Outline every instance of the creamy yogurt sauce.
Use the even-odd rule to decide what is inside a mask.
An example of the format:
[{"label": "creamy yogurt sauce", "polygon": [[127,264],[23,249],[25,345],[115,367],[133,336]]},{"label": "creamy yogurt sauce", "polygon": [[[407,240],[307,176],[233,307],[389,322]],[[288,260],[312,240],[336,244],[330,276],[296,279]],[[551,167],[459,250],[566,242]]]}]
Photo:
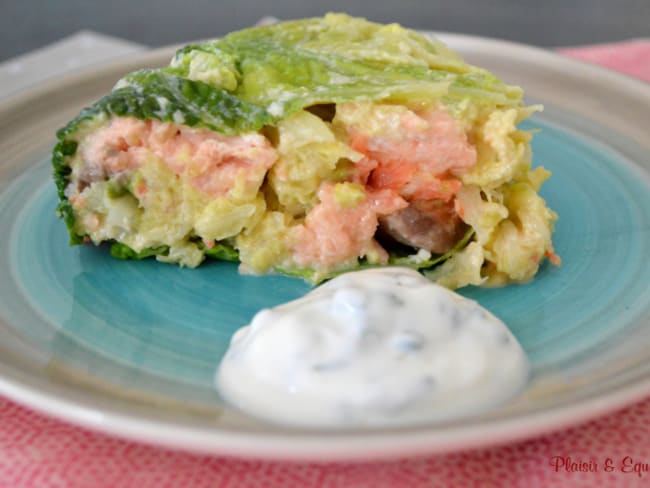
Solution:
[{"label": "creamy yogurt sauce", "polygon": [[529,363],[521,346],[503,323],[477,303],[433,283],[416,272],[405,268],[379,268],[343,274],[297,300],[257,313],[251,323],[236,332],[216,374],[216,385],[226,400],[247,413],[278,423],[314,427],[388,426],[446,420],[479,413],[505,402],[523,389],[529,374]]}]

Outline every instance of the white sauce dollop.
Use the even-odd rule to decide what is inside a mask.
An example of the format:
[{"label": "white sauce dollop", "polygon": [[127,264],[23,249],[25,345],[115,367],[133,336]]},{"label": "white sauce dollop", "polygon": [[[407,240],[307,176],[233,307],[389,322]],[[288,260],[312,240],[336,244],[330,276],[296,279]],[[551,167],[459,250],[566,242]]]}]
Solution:
[{"label": "white sauce dollop", "polygon": [[380,268],[344,274],[319,287],[302,298],[258,313],[249,325],[236,332],[217,372],[216,385],[225,399],[245,412],[277,423],[316,427],[387,426],[446,420],[483,412],[510,399],[525,386],[529,373],[529,364],[522,348],[504,324],[477,303],[433,283],[416,272],[405,268]]}]

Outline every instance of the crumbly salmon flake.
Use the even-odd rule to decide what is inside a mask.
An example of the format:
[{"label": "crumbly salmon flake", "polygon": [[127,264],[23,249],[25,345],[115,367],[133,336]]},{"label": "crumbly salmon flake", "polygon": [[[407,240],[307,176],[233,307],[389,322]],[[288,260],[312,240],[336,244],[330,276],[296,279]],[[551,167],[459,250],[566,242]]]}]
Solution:
[{"label": "crumbly salmon flake", "polygon": [[235,186],[235,181],[240,178],[259,188],[266,172],[277,159],[277,153],[268,140],[260,134],[246,134],[239,136],[225,136],[206,129],[196,129],[155,120],[143,121],[130,117],[112,119],[107,125],[95,132],[80,148],[83,159],[98,168],[96,173],[109,176],[122,172],[137,169],[153,154],[158,157],[177,175],[186,174],[194,188],[213,197],[224,195]]},{"label": "crumbly salmon flake", "polygon": [[386,189],[368,192],[365,199],[355,206],[345,208],[337,203],[334,196],[334,184],[324,183],[318,193],[320,203],[306,215],[304,224],[294,227],[292,235],[292,251],[296,262],[302,266],[314,266],[321,269],[329,269],[362,257],[373,251],[379,251],[384,259],[388,258],[384,250],[373,240],[378,224],[378,216],[390,214],[407,206],[407,202],[394,192]]}]

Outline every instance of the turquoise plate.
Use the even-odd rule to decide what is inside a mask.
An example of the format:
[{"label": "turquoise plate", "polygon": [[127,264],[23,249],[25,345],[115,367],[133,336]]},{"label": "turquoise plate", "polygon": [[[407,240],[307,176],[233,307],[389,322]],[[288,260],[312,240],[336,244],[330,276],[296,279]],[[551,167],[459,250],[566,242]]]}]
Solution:
[{"label": "turquoise plate", "polygon": [[69,246],[65,227],[54,215],[56,199],[48,155],[53,133],[80,106],[102,94],[121,73],[137,66],[162,64],[172,51],[162,50],[56,82],[0,106],[0,236],[0,334],[0,392],[40,410],[77,423],[130,438],[205,452],[294,459],[353,459],[445,451],[517,439],[582,421],[650,394],[650,148],[641,127],[650,112],[650,88],[644,84],[532,48],[490,40],[448,35],[443,38],[474,62],[495,70],[505,79],[525,86],[531,100],[545,103],[547,111],[526,123],[526,128],[540,129],[533,142],[534,160],[554,172],[541,194],[560,216],[554,239],[563,267],[544,265],[532,283],[497,289],[466,288],[461,293],[479,301],[508,324],[529,355],[534,369],[530,385],[523,395],[501,409],[461,421],[408,428],[329,432],[272,426],[246,416],[224,405],[213,387],[213,374],[233,332],[261,309],[304,295],[310,287],[298,279],[274,276],[256,277],[239,275],[235,264],[212,261],[192,271],[150,260],[135,262],[113,260],[105,247]]}]

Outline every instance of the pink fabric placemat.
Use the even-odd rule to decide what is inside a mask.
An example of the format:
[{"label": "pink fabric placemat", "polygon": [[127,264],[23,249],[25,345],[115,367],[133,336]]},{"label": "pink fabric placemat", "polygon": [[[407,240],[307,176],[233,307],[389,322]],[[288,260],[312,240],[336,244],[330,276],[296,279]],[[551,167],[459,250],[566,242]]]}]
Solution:
[{"label": "pink fabric placemat", "polygon": [[638,78],[650,83],[650,40],[642,39],[637,39],[624,42],[586,46],[562,48],[558,51],[565,55],[604,66]]},{"label": "pink fabric placemat", "polygon": [[[89,431],[40,415],[0,396],[0,487],[128,487],[280,487],[284,488],[320,486],[329,488],[346,487],[461,487],[468,486],[583,487],[608,486],[625,487],[650,486],[650,398],[604,418],[554,434],[502,447],[439,456],[371,463],[334,463],[322,464],[249,461],[188,454],[125,441]],[[650,41],[636,40],[623,43],[561,49],[564,54],[609,67],[650,82]]]}]

